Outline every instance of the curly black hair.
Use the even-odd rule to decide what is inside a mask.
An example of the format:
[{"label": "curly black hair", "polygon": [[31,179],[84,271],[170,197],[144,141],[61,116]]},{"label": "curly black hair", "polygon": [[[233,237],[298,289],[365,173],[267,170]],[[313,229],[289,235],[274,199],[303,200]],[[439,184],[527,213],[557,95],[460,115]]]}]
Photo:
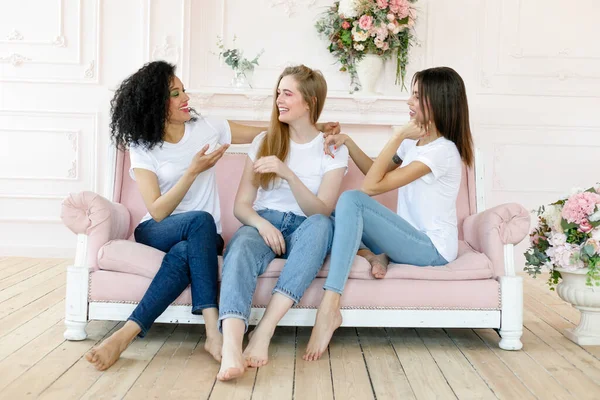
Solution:
[{"label": "curly black hair", "polygon": [[136,72],[124,80],[116,91],[111,103],[111,112],[110,133],[113,143],[120,149],[125,149],[132,144],[141,145],[149,149],[162,144],[164,135],[165,123],[168,117],[168,105],[171,82],[175,75],[175,66],[163,61],[155,61],[146,64]]}]

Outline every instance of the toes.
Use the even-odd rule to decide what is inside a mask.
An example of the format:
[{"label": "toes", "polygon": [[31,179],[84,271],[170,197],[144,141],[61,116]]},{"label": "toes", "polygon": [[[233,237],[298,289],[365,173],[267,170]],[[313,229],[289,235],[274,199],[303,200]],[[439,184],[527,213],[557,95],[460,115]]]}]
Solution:
[{"label": "toes", "polygon": [[86,360],[92,363],[96,362],[97,360],[97,356],[94,350],[92,348],[85,356]]}]

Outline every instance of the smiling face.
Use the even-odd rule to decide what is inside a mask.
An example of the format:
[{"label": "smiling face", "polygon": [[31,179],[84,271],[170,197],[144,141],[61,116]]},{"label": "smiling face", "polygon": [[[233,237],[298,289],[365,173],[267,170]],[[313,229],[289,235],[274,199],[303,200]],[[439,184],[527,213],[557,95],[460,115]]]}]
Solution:
[{"label": "smiling face", "polygon": [[190,97],[186,94],[182,83],[179,78],[175,76],[172,81],[170,87],[168,110],[168,121],[171,123],[185,123],[191,119],[188,102]]},{"label": "smiling face", "polygon": [[304,99],[298,88],[298,84],[292,75],[285,75],[280,81],[278,86],[276,103],[279,111],[279,121],[288,124],[302,118],[309,119],[310,112],[310,108]]},{"label": "smiling face", "polygon": [[419,124],[423,124],[428,120],[428,116],[423,114],[423,111],[421,107],[419,91],[419,82],[415,81],[412,90],[413,88],[412,94],[408,100],[407,103],[409,107],[409,111],[410,119]]}]

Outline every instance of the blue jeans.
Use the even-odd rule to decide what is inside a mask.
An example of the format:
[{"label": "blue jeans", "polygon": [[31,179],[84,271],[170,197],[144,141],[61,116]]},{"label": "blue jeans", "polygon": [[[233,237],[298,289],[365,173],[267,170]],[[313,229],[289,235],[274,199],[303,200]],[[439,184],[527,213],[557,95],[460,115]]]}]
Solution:
[{"label": "blue jeans", "polygon": [[166,253],[158,271],[141,301],[128,319],[137,323],[141,329],[139,336],[143,337],[154,322],[179,295],[191,284],[192,314],[200,314],[204,308],[217,308],[218,272],[218,255],[223,251],[223,239],[216,231],[215,221],[211,214],[203,211],[191,211],[169,216],[160,222],[150,219],[137,226],[134,233],[137,242],[153,247]]},{"label": "blue jeans", "polygon": [[[273,291],[282,294],[297,303],[316,276],[330,250],[333,236],[333,228],[331,219],[323,215],[317,214],[307,217],[271,210],[261,210],[257,213],[269,222],[282,233],[286,246],[286,253],[281,257],[287,260]],[[226,249],[220,295],[219,316],[220,326],[223,319],[232,318],[243,319],[247,329],[253,295],[257,284],[258,276],[264,273],[270,263],[276,256],[260,235],[256,228],[249,226],[243,226],[235,234]]]},{"label": "blue jeans", "polygon": [[342,294],[357,251],[361,242],[375,254],[385,253],[392,262],[422,266],[435,266],[446,265],[447,261],[441,256],[428,236],[424,233],[416,229],[408,222],[363,192],[356,190],[343,192],[337,203],[335,213],[335,228],[331,256],[330,270],[323,289],[329,290]]}]

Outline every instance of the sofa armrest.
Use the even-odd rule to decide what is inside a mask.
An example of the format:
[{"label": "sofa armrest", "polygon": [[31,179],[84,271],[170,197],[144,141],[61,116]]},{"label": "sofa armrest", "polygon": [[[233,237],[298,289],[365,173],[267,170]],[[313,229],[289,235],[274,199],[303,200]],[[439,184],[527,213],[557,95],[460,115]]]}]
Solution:
[{"label": "sofa armrest", "polygon": [[530,213],[522,206],[515,203],[506,203],[470,216],[465,219],[463,225],[464,240],[474,249],[485,254],[493,263],[495,276],[504,276],[506,271],[505,262],[509,262],[512,265],[513,260],[505,260],[505,245],[515,245],[521,242],[529,232],[530,228]]},{"label": "sofa armrest", "polygon": [[121,204],[113,202],[94,192],[86,191],[69,195],[62,203],[61,218],[66,227],[76,234],[88,235],[87,246],[87,260],[88,268],[97,270],[97,255],[100,248],[106,243],[111,240],[127,238],[130,226],[130,214],[126,207]]}]

